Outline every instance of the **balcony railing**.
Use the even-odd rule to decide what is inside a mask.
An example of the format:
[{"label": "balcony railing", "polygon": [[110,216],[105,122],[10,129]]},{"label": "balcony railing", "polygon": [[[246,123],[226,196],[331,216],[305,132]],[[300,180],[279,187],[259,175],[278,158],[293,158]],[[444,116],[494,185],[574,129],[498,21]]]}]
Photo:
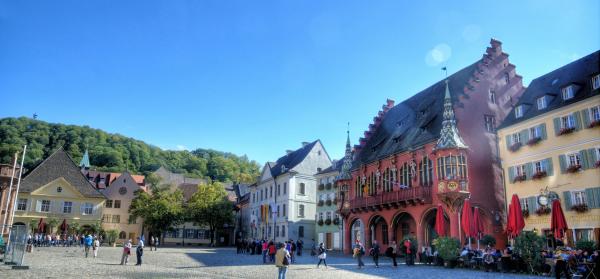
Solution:
[{"label": "balcony railing", "polygon": [[416,187],[389,192],[385,192],[379,193],[373,196],[359,197],[350,200],[351,210],[370,209],[393,206],[396,207],[399,205],[431,203],[431,187],[424,187]]}]

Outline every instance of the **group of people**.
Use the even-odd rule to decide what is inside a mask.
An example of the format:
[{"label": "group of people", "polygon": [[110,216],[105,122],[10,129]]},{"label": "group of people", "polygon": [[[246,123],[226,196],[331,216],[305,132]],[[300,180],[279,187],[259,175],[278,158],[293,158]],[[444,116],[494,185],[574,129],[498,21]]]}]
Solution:
[{"label": "group of people", "polygon": [[[125,265],[127,264],[129,260],[129,256],[131,255],[131,251],[133,247],[131,238],[123,244],[123,248],[121,260],[121,265]],[[137,263],[136,261],[136,266],[141,266],[142,264],[142,259],[144,251],[144,241],[142,238],[138,237],[137,238],[136,255]],[[154,237],[150,237],[150,241],[154,243],[158,243],[155,241],[157,241]],[[152,244],[150,248],[152,252]]]},{"label": "group of people", "polygon": [[[53,234],[37,233],[33,234],[29,233],[28,236],[28,244],[30,244],[34,247],[69,247],[76,246],[83,247],[84,245],[85,234],[67,234],[65,233],[61,234],[51,233]],[[102,236],[97,236],[100,242],[102,242]]]},{"label": "group of people", "polygon": [[546,274],[550,274],[553,268],[551,264],[554,264],[554,272],[556,278],[561,278],[563,275],[567,278],[571,278],[572,275],[581,275],[583,278],[587,278],[588,274],[592,272],[595,274],[600,274],[600,251],[596,250],[591,253],[578,249],[576,250],[569,247],[563,247],[552,251],[541,251],[541,257],[544,261],[541,263],[542,273]]},{"label": "group of people", "polygon": [[[400,246],[395,242],[397,241],[392,241],[386,250],[385,253],[386,256],[392,259],[392,264],[395,268],[398,266],[397,257],[403,254],[405,256],[406,266],[414,265],[416,252],[415,247],[410,239],[405,239]],[[363,257],[366,253],[366,250],[363,244],[357,239],[353,248],[353,257],[356,258],[359,270],[365,266],[363,261]],[[373,242],[369,250],[369,254],[372,258],[376,268],[379,268],[379,258],[381,254],[381,249],[379,244],[377,240],[373,240]]]},{"label": "group of people", "polygon": [[[274,262],[274,259],[276,251],[276,244],[273,240],[269,241],[266,239],[257,240],[259,239],[244,239],[238,238],[235,243],[238,254],[263,255],[263,263]],[[303,241],[301,240],[294,241],[291,239],[285,242],[286,246],[290,252],[301,256],[304,245]]]}]

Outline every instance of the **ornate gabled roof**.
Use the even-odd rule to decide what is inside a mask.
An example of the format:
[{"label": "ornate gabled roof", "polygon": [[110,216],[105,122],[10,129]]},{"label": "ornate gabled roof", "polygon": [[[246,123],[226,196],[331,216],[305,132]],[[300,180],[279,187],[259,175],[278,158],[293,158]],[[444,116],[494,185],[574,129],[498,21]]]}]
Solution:
[{"label": "ornate gabled roof", "polygon": [[86,149],[82,158],[79,164],[79,167],[82,168],[86,169],[90,169],[91,166],[90,163],[89,157],[88,150]]},{"label": "ornate gabled roof", "polygon": [[448,79],[445,80],[446,86],[445,90],[443,115],[442,128],[440,132],[440,139],[439,137],[435,150],[454,148],[467,148],[459,133],[456,125],[456,121],[450,92],[448,84]]},{"label": "ornate gabled roof", "polygon": [[352,167],[352,153],[349,136],[349,131],[347,131],[347,139],[345,153],[340,173],[338,177],[337,176],[337,180],[347,180],[352,178],[350,171]]}]

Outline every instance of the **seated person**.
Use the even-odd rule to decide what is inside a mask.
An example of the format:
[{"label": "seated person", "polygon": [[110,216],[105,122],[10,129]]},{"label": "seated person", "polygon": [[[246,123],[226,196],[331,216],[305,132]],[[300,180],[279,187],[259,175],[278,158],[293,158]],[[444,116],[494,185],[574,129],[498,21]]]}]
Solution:
[{"label": "seated person", "polygon": [[495,260],[492,253],[489,249],[486,249],[483,255],[483,262],[485,267],[485,271],[487,272],[491,269],[495,270],[496,268]]},{"label": "seated person", "polygon": [[460,257],[464,257],[468,255],[469,252],[467,248],[466,247],[464,248],[463,249],[460,254]]}]

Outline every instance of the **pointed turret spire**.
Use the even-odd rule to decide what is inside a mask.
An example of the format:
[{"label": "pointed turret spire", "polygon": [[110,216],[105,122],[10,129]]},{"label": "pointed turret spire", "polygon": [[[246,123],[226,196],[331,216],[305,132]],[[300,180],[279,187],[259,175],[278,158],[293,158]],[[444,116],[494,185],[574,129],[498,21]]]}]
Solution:
[{"label": "pointed turret spire", "polygon": [[450,82],[446,78],[445,83],[445,89],[444,106],[442,128],[439,139],[436,146],[436,149],[461,148],[467,148],[458,131],[455,118],[451,96],[448,83]]},{"label": "pointed turret spire", "polygon": [[88,150],[86,149],[82,158],[79,164],[80,168],[85,169],[90,169],[90,164]]},{"label": "pointed turret spire", "polygon": [[339,179],[347,180],[352,178],[350,172],[350,170],[352,166],[352,153],[349,135],[349,122],[348,124],[347,135],[347,139],[345,152],[345,156],[343,160],[343,163],[340,174],[338,178]]}]

